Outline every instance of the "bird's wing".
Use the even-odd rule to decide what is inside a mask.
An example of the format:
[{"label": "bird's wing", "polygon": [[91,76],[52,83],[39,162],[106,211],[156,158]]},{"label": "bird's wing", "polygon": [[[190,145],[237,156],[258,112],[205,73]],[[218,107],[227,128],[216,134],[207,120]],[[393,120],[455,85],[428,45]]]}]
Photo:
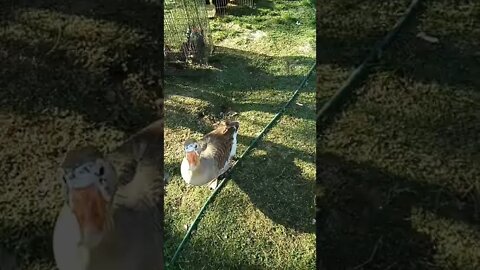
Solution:
[{"label": "bird's wing", "polygon": [[202,147],[202,151],[207,155],[213,157],[219,170],[223,169],[229,158],[229,153],[231,152],[233,139],[233,135],[234,129],[228,129],[224,131],[218,128],[213,131],[205,135],[202,140],[204,144]]},{"label": "bird's wing", "polygon": [[162,255],[162,242],[163,229],[161,225],[163,204],[163,181],[162,177],[163,161],[163,121],[159,120],[146,127],[129,138],[115,150],[106,155],[106,159],[111,162],[122,182],[115,193],[113,209],[113,229],[103,243],[91,255],[89,269],[94,270],[115,269],[119,270],[136,269],[159,269]]},{"label": "bird's wing", "polygon": [[210,132],[203,136],[203,138],[198,141],[200,148],[203,152],[207,147],[210,143],[211,144],[214,139],[215,135],[213,132]]},{"label": "bird's wing", "polygon": [[158,120],[132,136],[124,143],[106,156],[111,161],[117,172],[119,180],[119,186],[115,198],[115,205],[122,205],[131,208],[136,208],[145,205],[153,206],[162,198],[163,184],[163,120]]}]

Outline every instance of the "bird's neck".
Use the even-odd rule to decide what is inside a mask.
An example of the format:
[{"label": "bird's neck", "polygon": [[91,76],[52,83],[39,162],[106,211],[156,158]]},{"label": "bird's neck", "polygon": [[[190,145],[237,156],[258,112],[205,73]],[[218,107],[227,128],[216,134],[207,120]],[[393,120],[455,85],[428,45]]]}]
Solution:
[{"label": "bird's neck", "polygon": [[[200,172],[206,169],[206,168],[213,159],[212,154],[207,151],[205,151],[200,154],[197,157],[195,161],[195,165],[193,166],[192,167],[189,162],[188,166],[190,171],[195,172]],[[187,159],[188,161],[188,157],[186,157]]]},{"label": "bird's neck", "polygon": [[[82,243],[82,236],[78,222],[75,216],[71,210],[67,205],[64,205],[62,209],[59,217],[55,226],[53,244],[55,259],[60,270],[69,269],[87,270],[91,260],[91,256],[94,249],[104,241],[105,234],[96,246],[90,246]],[[111,230],[112,224],[106,225],[104,234]],[[111,212],[109,208],[107,208],[107,220],[111,220]]]},{"label": "bird's neck", "polygon": [[76,219],[70,208],[66,205],[64,205],[57,220],[54,231],[53,243],[53,247],[56,264],[58,269],[63,270],[71,269],[78,270],[86,270],[89,260],[89,256],[84,256],[86,250],[80,251],[79,247],[80,247],[79,243],[81,239],[80,229]]},{"label": "bird's neck", "polygon": [[202,155],[197,164],[193,169],[191,169],[193,175],[195,175],[198,177],[202,176],[207,177],[211,177],[214,173],[212,175],[212,169],[215,168],[215,162],[213,157],[205,156]]}]

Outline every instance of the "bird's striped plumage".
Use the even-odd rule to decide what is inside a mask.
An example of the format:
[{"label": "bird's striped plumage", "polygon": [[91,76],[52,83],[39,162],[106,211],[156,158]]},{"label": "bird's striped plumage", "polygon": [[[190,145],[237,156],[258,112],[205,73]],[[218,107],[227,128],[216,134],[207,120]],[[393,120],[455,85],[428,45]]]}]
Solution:
[{"label": "bird's striped plumage", "polygon": [[182,162],[181,169],[183,179],[189,184],[196,185],[204,185],[210,182],[227,170],[232,159],[236,152],[237,141],[237,137],[239,126],[239,122],[226,120],[219,123],[214,130],[207,134],[198,142],[190,139],[185,142],[185,147],[188,147],[189,145],[198,144],[198,149],[191,155],[198,154],[198,160],[196,165],[191,163],[188,159],[189,154],[187,150],[187,157],[184,158]]}]

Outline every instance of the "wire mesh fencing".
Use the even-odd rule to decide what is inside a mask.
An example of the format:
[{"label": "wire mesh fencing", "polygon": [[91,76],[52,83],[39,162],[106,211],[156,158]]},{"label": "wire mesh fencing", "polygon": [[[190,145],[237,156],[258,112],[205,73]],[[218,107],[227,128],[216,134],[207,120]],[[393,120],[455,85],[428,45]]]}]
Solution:
[{"label": "wire mesh fencing", "polygon": [[246,7],[253,8],[255,7],[255,1],[253,0],[205,0],[206,3],[209,8],[209,9],[214,10],[214,16],[223,16],[229,13],[228,12],[229,7],[236,6]]},{"label": "wire mesh fencing", "polygon": [[209,18],[226,15],[231,8],[236,7],[242,7],[255,8],[255,0],[165,0],[164,9],[164,39],[165,45],[164,49],[165,63],[179,62],[182,63],[192,63],[204,65],[208,63],[208,59],[213,51],[213,46],[209,24]]},{"label": "wire mesh fencing", "polygon": [[164,53],[166,62],[191,62],[199,64],[206,64],[213,48],[206,7],[205,0],[165,0],[164,23],[164,38],[165,44]]}]

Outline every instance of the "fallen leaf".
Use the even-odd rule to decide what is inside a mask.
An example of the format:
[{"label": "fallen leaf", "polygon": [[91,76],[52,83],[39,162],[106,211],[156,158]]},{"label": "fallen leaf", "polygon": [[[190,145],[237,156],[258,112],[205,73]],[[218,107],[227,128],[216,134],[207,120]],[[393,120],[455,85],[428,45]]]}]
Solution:
[{"label": "fallen leaf", "polygon": [[439,43],[439,39],[435,37],[427,35],[425,32],[421,32],[417,34],[417,37],[422,39],[428,42],[433,43]]}]

